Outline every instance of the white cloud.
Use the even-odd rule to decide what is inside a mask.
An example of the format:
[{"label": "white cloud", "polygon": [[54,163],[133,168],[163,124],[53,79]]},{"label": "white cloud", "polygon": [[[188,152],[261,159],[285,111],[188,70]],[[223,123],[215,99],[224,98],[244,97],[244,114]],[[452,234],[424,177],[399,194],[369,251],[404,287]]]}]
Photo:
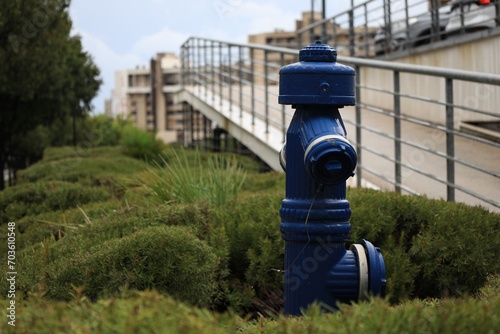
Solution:
[{"label": "white cloud", "polygon": [[133,45],[132,50],[135,54],[140,55],[142,58],[149,59],[154,56],[158,52],[174,52],[178,55],[180,48],[181,44],[185,42],[188,39],[189,35],[182,33],[177,32],[172,30],[165,26],[163,29],[151,35],[143,37]]},{"label": "white cloud", "polygon": [[301,18],[301,13],[297,13],[295,10],[291,11],[288,11],[284,8],[272,3],[261,4],[254,1],[243,1],[239,7],[238,7],[228,15],[240,18],[245,18],[249,20],[248,28],[246,33],[251,34],[274,31],[276,28],[290,31],[294,30],[295,24],[295,20]]}]

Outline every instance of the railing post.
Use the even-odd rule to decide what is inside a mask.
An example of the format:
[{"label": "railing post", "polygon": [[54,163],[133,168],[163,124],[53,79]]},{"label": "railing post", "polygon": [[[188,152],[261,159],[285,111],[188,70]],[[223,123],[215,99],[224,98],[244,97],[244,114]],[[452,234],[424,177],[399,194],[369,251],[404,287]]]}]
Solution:
[{"label": "railing post", "polygon": [[385,27],[386,53],[392,52],[392,34],[391,13],[391,7],[390,0],[384,0],[384,25]]},{"label": "railing post", "polygon": [[190,144],[192,148],[193,147],[194,147],[194,111],[192,106],[188,105],[189,114],[190,120],[191,138]]},{"label": "railing post", "polygon": [[[311,20],[310,24],[313,24],[315,20],[314,19],[314,0],[311,0]],[[310,43],[313,43],[315,38],[314,33],[314,28],[309,29]],[[302,47],[301,38],[301,34],[299,34],[298,39],[299,39],[299,43],[298,48]]]},{"label": "railing post", "polygon": [[355,82],[356,82],[355,89],[356,98],[357,102],[355,108],[356,135],[356,146],[357,158],[358,162],[356,170],[356,186],[360,188],[362,185],[362,146],[361,123],[361,96],[360,81],[361,69],[359,65],[355,66],[356,77]]},{"label": "railing post", "polygon": [[365,32],[364,41],[365,53],[365,57],[369,58],[370,42],[369,44],[370,39],[369,39],[368,20],[368,14],[367,3],[365,3],[364,6],[364,20],[365,22],[364,27]]},{"label": "railing post", "polygon": [[204,95],[204,99],[207,100],[208,92],[207,93],[208,85],[208,72],[207,74],[208,69],[207,50],[207,40],[204,40],[203,46],[204,52],[204,75],[205,84]]},{"label": "railing post", "polygon": [[181,47],[180,53],[181,63],[180,83],[180,84],[183,89],[185,85],[185,77],[184,79],[185,71],[185,45],[184,43]]},{"label": "railing post", "polygon": [[223,92],[222,93],[223,86],[222,88],[223,76],[223,71],[222,62],[223,64],[222,57],[222,42],[219,42],[219,56],[218,60],[219,66],[218,64],[219,72],[219,106],[220,110],[222,110]]},{"label": "railing post", "polygon": [[439,1],[437,0],[432,0],[431,5],[432,3],[431,20],[431,42],[435,42],[439,40],[440,36],[439,14]]},{"label": "railing post", "polygon": [[[284,103],[281,107],[282,127],[282,141],[285,142],[286,140],[286,131],[287,133],[286,124],[286,111]],[[282,53],[280,53],[280,66],[283,67],[284,65],[284,54]]]},{"label": "railing post", "polygon": [[449,78],[445,78],[446,92],[446,141],[447,163],[447,200],[451,202],[455,202],[455,165],[454,161],[455,157],[454,140],[454,107],[453,84],[453,80]]},{"label": "railing post", "polygon": [[269,133],[269,91],[268,84],[269,86],[268,75],[269,70],[268,67],[268,51],[264,49],[264,75],[265,95],[265,134]]},{"label": "railing post", "polygon": [[410,19],[408,7],[408,0],[405,0],[405,14],[406,32],[406,41],[409,42],[410,40],[410,30],[409,25],[410,27],[409,19]]},{"label": "railing post", "polygon": [[191,72],[189,58],[190,50],[189,52],[190,45],[190,41],[187,41],[184,46],[183,51],[184,51],[183,62],[183,85],[189,85],[190,83],[190,70]]},{"label": "railing post", "polygon": [[351,9],[349,12],[349,53],[351,57],[354,57],[356,52],[355,51],[355,37],[354,18],[354,11],[351,7]]},{"label": "railing post", "polygon": [[400,92],[400,71],[394,71],[394,128],[395,142],[394,140],[395,158],[395,191],[400,194],[401,192],[402,175],[401,174],[401,121],[400,117],[401,115]]},{"label": "railing post", "polygon": [[211,54],[211,82],[212,90],[211,88],[212,98],[212,105],[216,104],[215,103],[215,75],[214,52],[214,46],[215,42],[213,41],[210,42]]},{"label": "railing post", "polygon": [[500,1],[495,1],[495,20],[497,28],[499,25],[500,27]]},{"label": "railing post", "polygon": [[326,14],[326,1],[324,0],[322,0],[322,21],[323,19],[322,26],[322,37],[323,43],[327,43],[327,37],[326,20],[325,22]]},{"label": "railing post", "polygon": [[251,78],[251,105],[252,125],[255,125],[255,67],[254,62],[255,50],[252,46],[250,49],[250,58],[251,69],[250,67],[251,74],[250,72]]},{"label": "railing post", "polygon": [[202,115],[203,125],[203,148],[205,151],[209,148],[207,148],[208,138],[208,118],[204,115]]},{"label": "railing post", "polygon": [[243,51],[242,46],[238,46],[239,56],[239,105],[240,113],[239,117],[242,118],[243,116],[243,68],[244,64],[243,55]]},{"label": "railing post", "polygon": [[334,18],[332,22],[332,25],[333,29],[332,27],[333,38],[332,36],[333,40],[333,42],[336,46],[338,44],[337,41],[337,32],[335,18]]},{"label": "railing post", "polygon": [[460,34],[465,34],[465,30],[464,15],[464,3],[462,2],[459,3],[460,9]]},{"label": "railing post", "polygon": [[229,88],[228,86],[229,92],[229,98],[228,96],[229,102],[229,112],[232,113],[233,106],[232,93],[232,68],[231,70],[232,64],[232,58],[231,54],[232,50],[232,47],[229,43],[227,47],[228,53],[228,75],[227,73],[228,78],[228,82]]},{"label": "railing post", "polygon": [[199,39],[197,39],[196,48],[196,67],[195,65],[197,76],[197,83],[196,81],[198,94],[199,96],[201,93],[201,81],[202,81],[200,72],[201,64],[201,49],[200,44],[201,46],[201,40]]}]

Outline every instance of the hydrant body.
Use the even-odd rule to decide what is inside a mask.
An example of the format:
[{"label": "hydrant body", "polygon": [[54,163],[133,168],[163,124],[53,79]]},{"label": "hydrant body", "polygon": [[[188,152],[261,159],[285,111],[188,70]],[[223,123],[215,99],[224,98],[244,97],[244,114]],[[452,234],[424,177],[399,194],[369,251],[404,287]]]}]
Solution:
[{"label": "hydrant body", "polygon": [[346,131],[338,109],[346,105],[355,105],[354,86],[355,72],[352,68],[336,63],[336,51],[327,45],[317,42],[306,47],[300,51],[299,62],[283,67],[280,71],[280,85],[279,104],[290,104],[296,109],[287,132],[286,142],[280,155],[280,161],[286,172],[286,197],[283,201],[280,211],[281,220],[280,229],[285,242],[285,315],[299,315],[304,308],[316,301],[334,308],[338,302],[356,301],[370,294],[384,295],[386,282],[384,262],[379,249],[364,240],[347,250],[345,244],[349,236],[351,211],[346,196],[346,180],[354,174],[357,158],[355,150],[346,138]]}]

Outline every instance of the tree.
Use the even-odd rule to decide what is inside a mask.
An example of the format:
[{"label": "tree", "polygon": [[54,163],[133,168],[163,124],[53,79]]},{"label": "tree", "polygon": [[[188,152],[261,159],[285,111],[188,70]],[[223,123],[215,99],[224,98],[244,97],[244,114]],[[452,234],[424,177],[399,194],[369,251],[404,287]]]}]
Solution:
[{"label": "tree", "polygon": [[[79,37],[70,35],[72,23],[68,13],[70,0],[21,0],[13,1],[1,0],[0,21],[0,167],[2,171],[9,156],[16,156],[14,138],[24,135],[41,125],[49,125],[55,120],[70,115],[78,117],[88,113],[92,108],[91,101],[97,93],[102,82],[99,77],[100,72],[94,63],[90,55],[84,52]],[[4,189],[4,179],[0,176],[0,189]]]}]

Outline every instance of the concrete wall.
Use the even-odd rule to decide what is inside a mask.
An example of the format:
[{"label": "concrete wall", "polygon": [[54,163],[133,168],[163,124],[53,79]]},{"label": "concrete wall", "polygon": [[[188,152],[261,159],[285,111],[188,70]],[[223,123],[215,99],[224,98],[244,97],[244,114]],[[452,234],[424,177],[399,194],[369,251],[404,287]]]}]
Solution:
[{"label": "concrete wall", "polygon": [[[450,39],[442,43],[440,48],[421,53],[409,54],[409,52],[398,57],[393,56],[389,61],[420,65],[459,69],[478,72],[500,74],[500,62],[498,58],[500,54],[500,31],[486,31],[457,39]],[[458,81],[454,81],[454,105],[461,105],[471,108],[494,112],[500,112],[500,88],[495,86]],[[402,73],[400,78],[402,94],[415,95],[445,102],[445,83],[443,78]],[[402,113],[440,125],[445,123],[445,106],[432,103],[422,102],[407,98],[401,98]],[[360,72],[362,85],[393,91],[393,72],[375,69],[364,68]],[[361,94],[361,101],[384,109],[393,110],[393,95],[362,89]],[[475,113],[455,107],[455,128],[459,127],[461,122],[472,121],[484,121],[499,120],[492,117]]]}]

